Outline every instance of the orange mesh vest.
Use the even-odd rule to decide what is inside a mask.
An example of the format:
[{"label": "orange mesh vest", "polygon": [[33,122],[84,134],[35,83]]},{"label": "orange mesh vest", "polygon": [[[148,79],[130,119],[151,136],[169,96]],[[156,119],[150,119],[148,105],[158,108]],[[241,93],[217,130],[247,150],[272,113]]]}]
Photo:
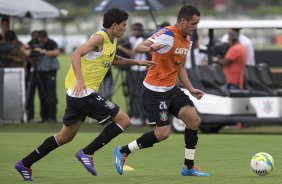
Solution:
[{"label": "orange mesh vest", "polygon": [[[144,82],[154,86],[161,87],[176,86],[176,78],[181,67],[185,64],[186,56],[188,53],[190,42],[189,35],[185,39],[182,35],[179,29],[175,26],[169,26],[159,32],[158,32],[150,37],[150,40],[157,40],[157,38],[163,34],[167,37],[171,36],[173,44],[171,49],[165,53],[157,52],[152,52],[152,61],[156,62],[156,65],[149,68]],[[155,42],[158,43],[158,41]]]}]

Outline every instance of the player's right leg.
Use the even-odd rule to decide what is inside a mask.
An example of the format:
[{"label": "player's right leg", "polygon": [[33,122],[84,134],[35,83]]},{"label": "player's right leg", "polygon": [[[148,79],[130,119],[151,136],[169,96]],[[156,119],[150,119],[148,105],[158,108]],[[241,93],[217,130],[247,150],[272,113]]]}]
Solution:
[{"label": "player's right leg", "polygon": [[157,127],[154,131],[148,132],[144,134],[140,137],[127,145],[120,147],[116,147],[113,149],[114,159],[114,164],[117,171],[121,176],[123,173],[123,166],[128,155],[132,152],[136,150],[143,149],[151,147],[153,147],[154,144],[164,140],[168,138],[171,132],[170,125],[165,126]]},{"label": "player's right leg", "polygon": [[50,152],[62,145],[67,143],[71,141],[76,134],[81,124],[77,123],[70,126],[68,126],[64,125],[60,132],[53,136],[48,137],[41,145],[28,155],[24,158],[16,163],[15,167],[16,169],[22,176],[25,181],[32,181],[32,170],[31,168],[32,164],[33,164],[41,159],[45,156]]},{"label": "player's right leg", "polygon": [[195,166],[194,165],[194,157],[198,140],[198,129],[200,125],[201,121],[201,120],[196,111],[194,107],[189,106],[185,106],[180,109],[179,116],[179,118],[186,124],[185,133],[184,131],[185,148],[185,152],[184,165],[181,171],[181,175],[184,176],[209,176],[209,174],[202,171],[201,171],[199,167]]},{"label": "player's right leg", "polygon": [[159,93],[146,89],[145,89],[143,97],[144,97],[143,101],[145,109],[148,115],[149,121],[151,122],[150,125],[155,125],[156,127],[154,131],[148,132],[144,134],[140,137],[127,145],[121,147],[117,147],[113,149],[115,166],[118,173],[121,175],[123,174],[123,168],[124,162],[127,156],[132,152],[136,150],[152,147],[154,144],[166,139],[170,136],[171,129],[168,117],[168,108],[167,104],[170,104],[166,101],[164,101],[166,93]]}]

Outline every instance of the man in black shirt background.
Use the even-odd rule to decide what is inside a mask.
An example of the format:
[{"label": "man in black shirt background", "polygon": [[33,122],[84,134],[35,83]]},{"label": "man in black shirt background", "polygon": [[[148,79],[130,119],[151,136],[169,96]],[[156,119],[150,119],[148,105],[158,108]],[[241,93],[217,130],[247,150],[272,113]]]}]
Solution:
[{"label": "man in black shirt background", "polygon": [[39,30],[37,38],[39,42],[39,47],[35,47],[33,50],[38,53],[38,58],[35,69],[38,74],[39,78],[38,83],[38,88],[40,100],[40,113],[42,122],[56,122],[57,105],[56,82],[56,75],[59,68],[59,64],[57,58],[60,53],[60,51],[56,42],[48,38],[47,32],[44,30]]}]

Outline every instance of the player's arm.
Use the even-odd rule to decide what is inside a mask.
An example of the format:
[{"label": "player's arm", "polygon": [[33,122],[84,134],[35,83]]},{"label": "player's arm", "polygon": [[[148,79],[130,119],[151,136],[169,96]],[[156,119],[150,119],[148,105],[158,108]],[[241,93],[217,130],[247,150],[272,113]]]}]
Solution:
[{"label": "player's arm", "polygon": [[138,45],[135,49],[135,52],[143,53],[146,52],[152,52],[157,51],[162,48],[166,46],[165,45],[157,43],[154,43],[150,40],[148,39]]},{"label": "player's arm", "polygon": [[72,66],[74,71],[75,75],[77,81],[76,86],[74,90],[74,94],[77,96],[86,89],[81,69],[81,63],[80,58],[87,54],[88,53],[94,50],[100,51],[99,49],[103,44],[104,40],[103,36],[99,35],[93,35],[89,40],[77,48],[71,55]]},{"label": "player's arm", "polygon": [[133,57],[135,53],[134,50],[130,49],[127,48],[119,44],[118,46],[117,44],[117,49],[121,51],[127,55],[128,56]]},{"label": "player's arm", "polygon": [[156,64],[155,62],[146,60],[142,60],[128,59],[124,58],[120,56],[116,55],[112,63],[114,65],[128,65],[126,66],[133,65],[148,66],[154,65]]},{"label": "player's arm", "polygon": [[192,95],[199,100],[200,99],[201,99],[204,94],[204,92],[198,89],[195,89],[191,83],[188,76],[187,72],[184,66],[180,69],[180,70],[178,74],[178,78],[183,85],[190,93]]}]

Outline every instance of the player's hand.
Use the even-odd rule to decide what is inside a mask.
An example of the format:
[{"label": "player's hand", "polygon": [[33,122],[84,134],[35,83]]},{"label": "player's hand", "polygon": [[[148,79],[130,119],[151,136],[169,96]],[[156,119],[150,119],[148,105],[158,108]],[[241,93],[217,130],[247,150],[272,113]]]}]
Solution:
[{"label": "player's hand", "polygon": [[84,92],[85,93],[86,93],[86,89],[85,84],[83,80],[77,80],[75,88],[73,92],[74,95],[78,97],[78,96],[82,96]]},{"label": "player's hand", "polygon": [[199,100],[204,96],[204,92],[198,89],[192,89],[190,92],[190,94]]},{"label": "player's hand", "polygon": [[156,62],[152,61],[144,60],[140,60],[139,62],[138,60],[138,65],[143,66],[152,66],[156,65]]},{"label": "player's hand", "polygon": [[152,52],[157,51],[165,47],[165,45],[157,43],[153,43],[155,44],[150,45],[150,51]]}]

